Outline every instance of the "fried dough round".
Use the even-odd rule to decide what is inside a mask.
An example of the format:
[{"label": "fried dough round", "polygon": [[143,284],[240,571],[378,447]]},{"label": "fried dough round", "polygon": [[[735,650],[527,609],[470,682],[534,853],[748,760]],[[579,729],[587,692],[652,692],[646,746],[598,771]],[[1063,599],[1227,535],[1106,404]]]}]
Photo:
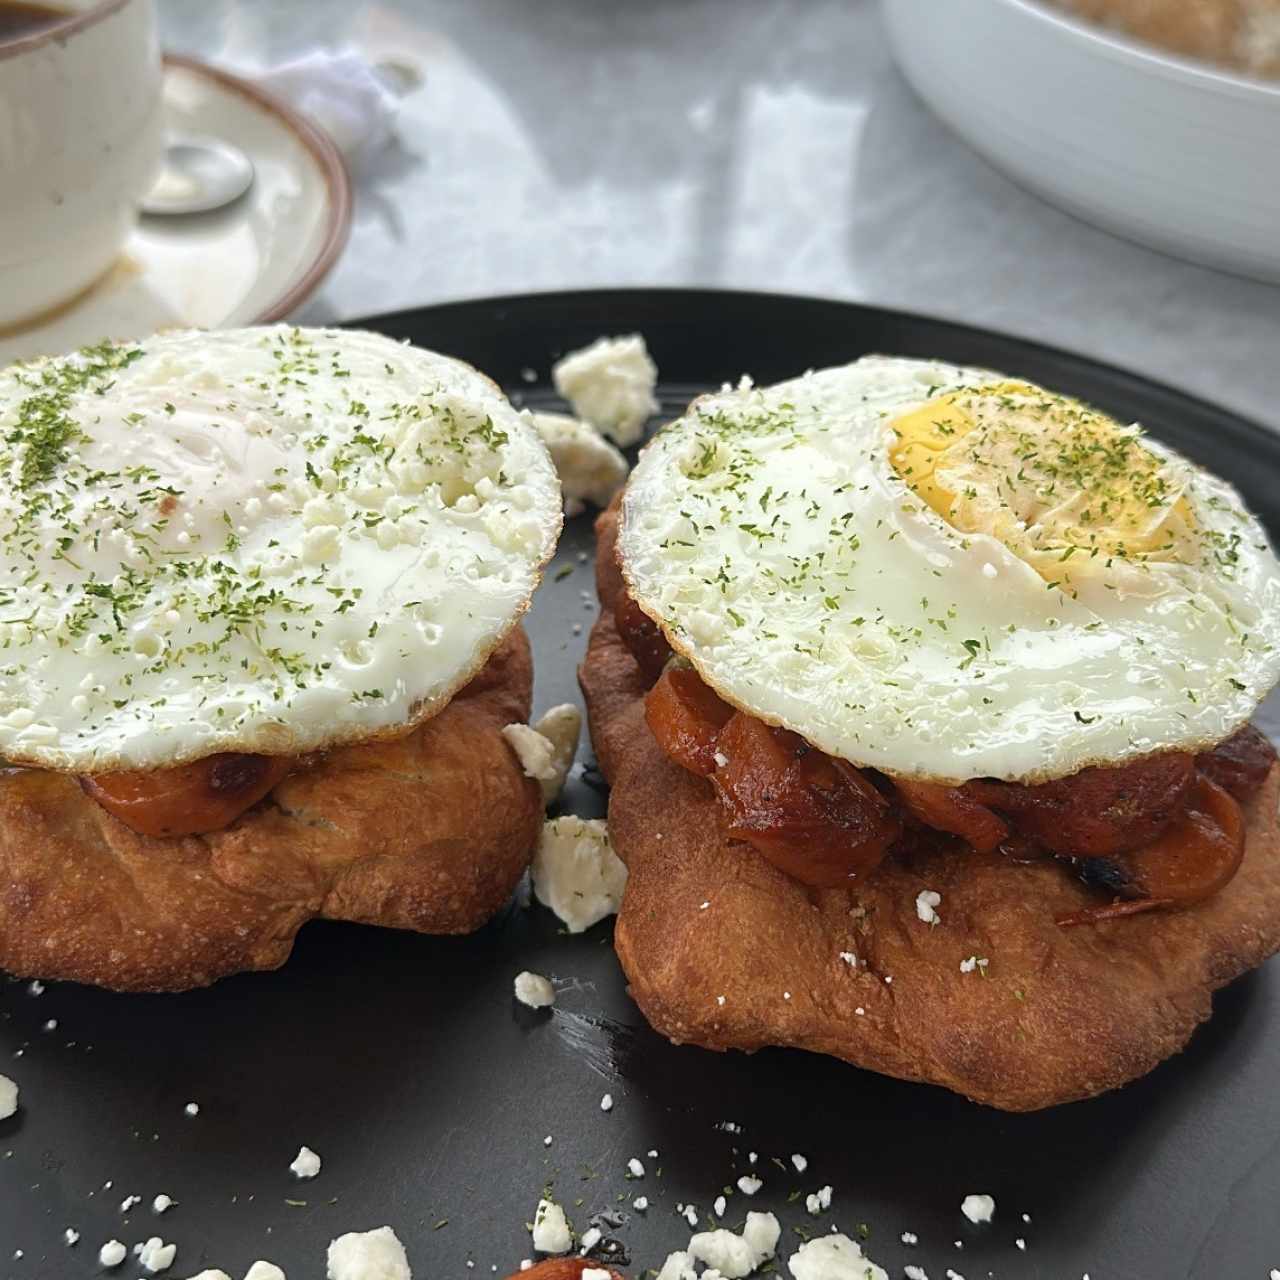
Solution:
[{"label": "fried dough round", "polygon": [[371,741],[334,750],[310,768],[289,777],[230,827],[204,836],[153,838],[136,834],[83,793],[72,776],[38,770],[13,770],[0,775],[0,967],[17,976],[74,980],[118,990],[170,991],[202,986],[236,972],[276,968],[288,958],[298,929],[311,918],[351,921],[432,933],[466,933],[480,926],[505,903],[529,862],[544,813],[538,782],[526,777],[500,730],[528,719],[533,669],[527,637],[518,626],[444,710],[400,739]]},{"label": "fried dough round", "polygon": [[[720,1050],[786,1045],[820,1052],[901,1079],[938,1084],[992,1107],[1024,1112],[1095,1095],[1143,1075],[1185,1045],[1197,1025],[1210,1016],[1212,992],[1280,950],[1280,766],[1275,766],[1245,810],[1249,830],[1243,866],[1225,890],[1196,906],[1083,927],[1059,928],[1054,919],[1099,900],[1054,860],[1018,865],[999,854],[979,855],[956,843],[885,862],[873,875],[849,888],[814,890],[782,874],[746,844],[723,837],[711,785],[668,760],[645,725],[642,700],[649,684],[617,633],[612,608],[623,586],[615,558],[616,505],[598,521],[597,583],[603,607],[580,672],[596,754],[611,788],[608,817],[613,844],[630,872],[614,938],[631,994],[653,1027],[674,1041]],[[941,894],[937,925],[917,918],[916,897],[925,888]],[[961,972],[969,958],[988,962]]]}]

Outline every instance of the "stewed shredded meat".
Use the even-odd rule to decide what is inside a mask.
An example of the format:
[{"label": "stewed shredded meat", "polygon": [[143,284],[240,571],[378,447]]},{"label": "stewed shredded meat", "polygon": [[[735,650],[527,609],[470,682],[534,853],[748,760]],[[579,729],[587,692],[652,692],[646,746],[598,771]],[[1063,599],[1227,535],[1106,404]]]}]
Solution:
[{"label": "stewed shredded meat", "polygon": [[950,787],[899,778],[894,780],[894,786],[905,808],[918,821],[927,827],[959,836],[979,852],[990,852],[1000,847],[1011,833],[1007,823],[989,808],[968,794],[963,788]]},{"label": "stewed shredded meat", "polygon": [[1088,860],[1081,869],[1086,878],[1104,876],[1105,886],[1120,900],[1109,905],[1088,908],[1058,920],[1061,925],[1088,923],[1155,908],[1186,905],[1208,898],[1224,887],[1238,871],[1244,853],[1245,825],[1238,801],[1203,772],[1196,772],[1179,812],[1153,841],[1110,858]]},{"label": "stewed shredded meat", "polygon": [[[956,787],[881,776],[820,752],[794,733],[767,725],[725,703],[686,663],[667,661],[646,699],[646,722],[665,751],[685,769],[709,779],[718,797],[725,833],[748,842],[778,867],[805,883],[825,888],[868,874],[907,836],[928,829],[958,837],[980,854],[1001,850],[1015,860],[1051,853],[1075,865],[1085,882],[1111,895],[1113,901],[1060,921],[1072,925],[1201,900],[1222,888],[1236,872],[1244,852],[1244,821],[1238,804],[1260,786],[1276,760],[1276,751],[1259,731],[1248,725],[1207,754],[1165,752],[1125,766],[1087,768],[1070,777],[1035,785],[976,778]],[[655,666],[663,650],[646,631],[653,623],[635,619],[620,605],[615,617],[634,654]]]},{"label": "stewed shredded meat", "polygon": [[692,669],[673,666],[662,674],[646,698],[645,711],[647,723],[670,757],[688,771],[708,778],[717,768],[717,742],[722,731],[734,714],[734,709],[717,696]]},{"label": "stewed shredded meat", "polygon": [[1209,752],[1196,756],[1196,767],[1226,791],[1238,799],[1246,799],[1260,787],[1276,760],[1276,750],[1268,739],[1253,724],[1247,724]]},{"label": "stewed shredded meat", "polygon": [[140,834],[159,837],[202,834],[227,826],[264,797],[298,765],[298,759],[223,752],[184,765],[154,770],[124,771],[81,777],[81,788],[109,812]]},{"label": "stewed shredded meat", "polygon": [[972,799],[1014,820],[1019,830],[1056,854],[1078,857],[1105,855],[1140,846],[1156,838],[1178,811],[1192,780],[1195,765],[1189,753],[1162,753],[1126,766],[1087,768],[1067,778],[1031,785],[979,779],[965,783],[962,789]]},{"label": "stewed shredded meat", "polygon": [[890,802],[858,769],[812,748],[797,734],[771,727],[743,713],[735,713],[718,737],[719,761],[710,779],[720,802],[726,833],[749,842],[778,867],[805,883],[829,888],[875,869],[902,832],[902,823]]}]

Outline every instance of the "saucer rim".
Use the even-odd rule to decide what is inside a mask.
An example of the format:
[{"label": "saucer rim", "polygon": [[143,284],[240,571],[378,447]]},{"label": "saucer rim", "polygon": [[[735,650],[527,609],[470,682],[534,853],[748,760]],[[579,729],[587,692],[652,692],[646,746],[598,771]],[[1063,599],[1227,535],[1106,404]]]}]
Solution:
[{"label": "saucer rim", "polygon": [[282,319],[311,297],[331,270],[347,244],[351,228],[353,204],[352,184],[347,167],[338,148],[326,132],[269,90],[254,82],[189,54],[166,52],[163,56],[164,70],[181,69],[211,80],[221,89],[236,94],[275,116],[293,134],[319,170],[324,181],[328,206],[324,231],[318,250],[301,274],[263,310],[245,323],[266,324]]}]

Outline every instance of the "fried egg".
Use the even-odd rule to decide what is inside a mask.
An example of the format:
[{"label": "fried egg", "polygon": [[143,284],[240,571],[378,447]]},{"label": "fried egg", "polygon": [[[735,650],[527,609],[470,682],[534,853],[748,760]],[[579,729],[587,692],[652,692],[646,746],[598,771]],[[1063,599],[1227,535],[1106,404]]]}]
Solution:
[{"label": "fried egg", "polygon": [[625,491],[619,545],[623,571],[637,603],[723,698],[767,722],[787,727],[830,754],[894,774],[954,783],[977,776],[1036,782],[1168,750],[1196,750],[1218,743],[1249,717],[1280,674],[1280,568],[1262,529],[1232,488],[1142,433],[1070,398],[988,371],[915,360],[870,357],[760,390],[747,385],[702,398],[646,447]]},{"label": "fried egg", "polygon": [[81,772],[169,766],[221,751],[296,753],[403,731],[437,711],[480,668],[526,607],[561,528],[561,498],[552,462],[535,429],[488,379],[461,362],[368,333],[280,327],[211,333],[177,332],[0,370],[0,755],[10,761]]}]

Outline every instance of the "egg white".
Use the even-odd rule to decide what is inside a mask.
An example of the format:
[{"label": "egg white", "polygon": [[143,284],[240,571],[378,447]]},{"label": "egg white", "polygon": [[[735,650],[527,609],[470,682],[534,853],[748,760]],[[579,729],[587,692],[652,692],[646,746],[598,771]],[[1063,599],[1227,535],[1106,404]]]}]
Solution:
[{"label": "egg white", "polygon": [[277,327],[209,333],[185,331],[0,371],[0,753],[7,760],[78,772],[163,767],[225,750],[291,754],[401,731],[434,713],[478,670],[525,609],[559,533],[562,503],[554,468],[537,432],[488,379],[459,361],[368,333]]},{"label": "egg white", "polygon": [[1199,529],[1233,551],[1228,559],[1207,550],[1190,563],[1154,560],[1139,572],[1099,559],[1071,590],[1058,589],[993,535],[959,532],[915,496],[889,461],[893,419],[949,391],[998,383],[1003,375],[933,362],[871,357],[763,389],[745,387],[702,398],[646,447],[625,490],[619,556],[632,595],[711,686],[731,703],[772,724],[786,726],[828,753],[893,774],[953,783],[977,776],[1037,782],[1168,750],[1198,750],[1218,743],[1248,718],[1280,674],[1280,568],[1261,527],[1231,487],[1143,436],[1142,442],[1176,474]]}]

